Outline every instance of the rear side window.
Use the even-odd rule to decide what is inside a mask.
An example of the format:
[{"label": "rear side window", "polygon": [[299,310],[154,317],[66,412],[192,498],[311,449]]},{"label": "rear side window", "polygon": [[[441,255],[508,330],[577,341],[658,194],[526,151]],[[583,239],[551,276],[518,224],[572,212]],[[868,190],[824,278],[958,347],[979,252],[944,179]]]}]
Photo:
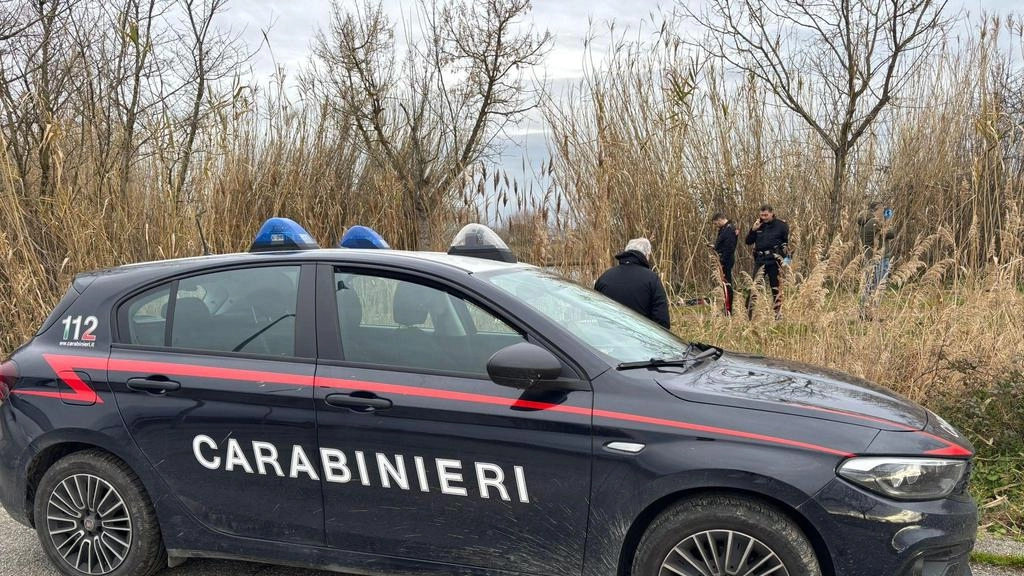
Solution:
[{"label": "rear side window", "polygon": [[127,343],[140,345],[222,352],[231,352],[278,356],[294,356],[295,338],[295,318],[298,295],[299,266],[280,266],[229,270],[180,279],[136,296],[121,307],[122,327],[126,328]]},{"label": "rear side window", "polygon": [[170,292],[170,285],[164,285],[133,299],[127,306],[129,339],[130,343],[151,346],[164,346],[167,325],[166,318]]}]

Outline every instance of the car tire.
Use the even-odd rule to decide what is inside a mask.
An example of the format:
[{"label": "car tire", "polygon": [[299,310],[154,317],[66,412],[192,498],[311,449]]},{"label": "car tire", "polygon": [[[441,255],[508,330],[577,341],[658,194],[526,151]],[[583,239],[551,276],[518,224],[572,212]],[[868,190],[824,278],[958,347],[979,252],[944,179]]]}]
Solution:
[{"label": "car tire", "polygon": [[34,515],[37,533],[43,548],[52,563],[64,574],[71,576],[152,576],[168,565],[156,514],[140,479],[125,463],[110,454],[97,450],[87,450],[66,456],[50,467],[39,482],[34,500]]},{"label": "car tire", "polygon": [[692,497],[675,504],[656,517],[643,536],[635,553],[631,576],[668,576],[712,574],[769,574],[776,576],[821,576],[821,570],[813,548],[801,530],[790,518],[771,505],[751,498],[726,495]]}]

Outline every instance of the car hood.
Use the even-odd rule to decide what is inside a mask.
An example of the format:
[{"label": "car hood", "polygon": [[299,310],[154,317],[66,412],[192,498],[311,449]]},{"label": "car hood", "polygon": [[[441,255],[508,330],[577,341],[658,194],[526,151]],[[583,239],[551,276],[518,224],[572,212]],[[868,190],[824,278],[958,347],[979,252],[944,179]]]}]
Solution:
[{"label": "car hood", "polygon": [[883,430],[900,431],[923,430],[928,422],[928,411],[921,406],[889,390],[862,379],[839,372],[801,363],[727,352],[716,360],[708,360],[684,372],[664,367],[655,378],[666,391],[686,401],[785,413],[865,426]]}]

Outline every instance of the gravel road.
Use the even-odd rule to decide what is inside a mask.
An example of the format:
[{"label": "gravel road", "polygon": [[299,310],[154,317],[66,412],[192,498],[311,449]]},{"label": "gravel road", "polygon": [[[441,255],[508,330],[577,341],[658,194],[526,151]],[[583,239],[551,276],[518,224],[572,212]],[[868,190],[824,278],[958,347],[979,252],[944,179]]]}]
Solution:
[{"label": "gravel road", "polygon": [[[15,522],[0,508],[0,576],[62,576],[59,572],[51,567],[37,540],[35,532]],[[180,567],[160,573],[161,576],[338,576],[334,573],[272,566],[252,563],[205,560],[190,560]]]},{"label": "gravel road", "polygon": [[1024,575],[1024,570],[982,565],[972,565],[973,576],[1020,576]]}]

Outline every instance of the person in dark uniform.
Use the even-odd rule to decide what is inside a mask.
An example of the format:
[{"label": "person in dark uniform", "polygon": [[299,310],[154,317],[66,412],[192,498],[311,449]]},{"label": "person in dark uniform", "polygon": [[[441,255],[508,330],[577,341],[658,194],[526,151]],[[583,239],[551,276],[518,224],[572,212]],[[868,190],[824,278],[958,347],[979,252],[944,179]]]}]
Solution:
[{"label": "person in dark uniform", "polygon": [[713,216],[712,221],[718,231],[715,243],[708,245],[717,253],[721,271],[722,282],[725,295],[724,306],[725,315],[731,315],[734,296],[734,292],[732,272],[735,264],[735,253],[738,241],[739,232],[723,213],[719,212]]},{"label": "person in dark uniform", "polygon": [[650,268],[650,261],[652,250],[650,241],[646,237],[629,240],[623,252],[615,255],[619,263],[602,274],[595,284],[595,290],[636,311],[668,329],[670,325],[667,296],[660,279]]},{"label": "person in dark uniform", "polygon": [[[746,245],[753,245],[754,251],[754,266],[752,276],[756,281],[759,272],[763,271],[769,282],[774,299],[773,308],[777,319],[781,317],[781,308],[780,271],[783,258],[787,255],[789,236],[789,228],[786,222],[775,217],[772,205],[765,204],[760,207],[759,217],[753,224],[745,239]],[[753,290],[748,294],[746,303],[748,318],[752,319],[754,303]]]}]

